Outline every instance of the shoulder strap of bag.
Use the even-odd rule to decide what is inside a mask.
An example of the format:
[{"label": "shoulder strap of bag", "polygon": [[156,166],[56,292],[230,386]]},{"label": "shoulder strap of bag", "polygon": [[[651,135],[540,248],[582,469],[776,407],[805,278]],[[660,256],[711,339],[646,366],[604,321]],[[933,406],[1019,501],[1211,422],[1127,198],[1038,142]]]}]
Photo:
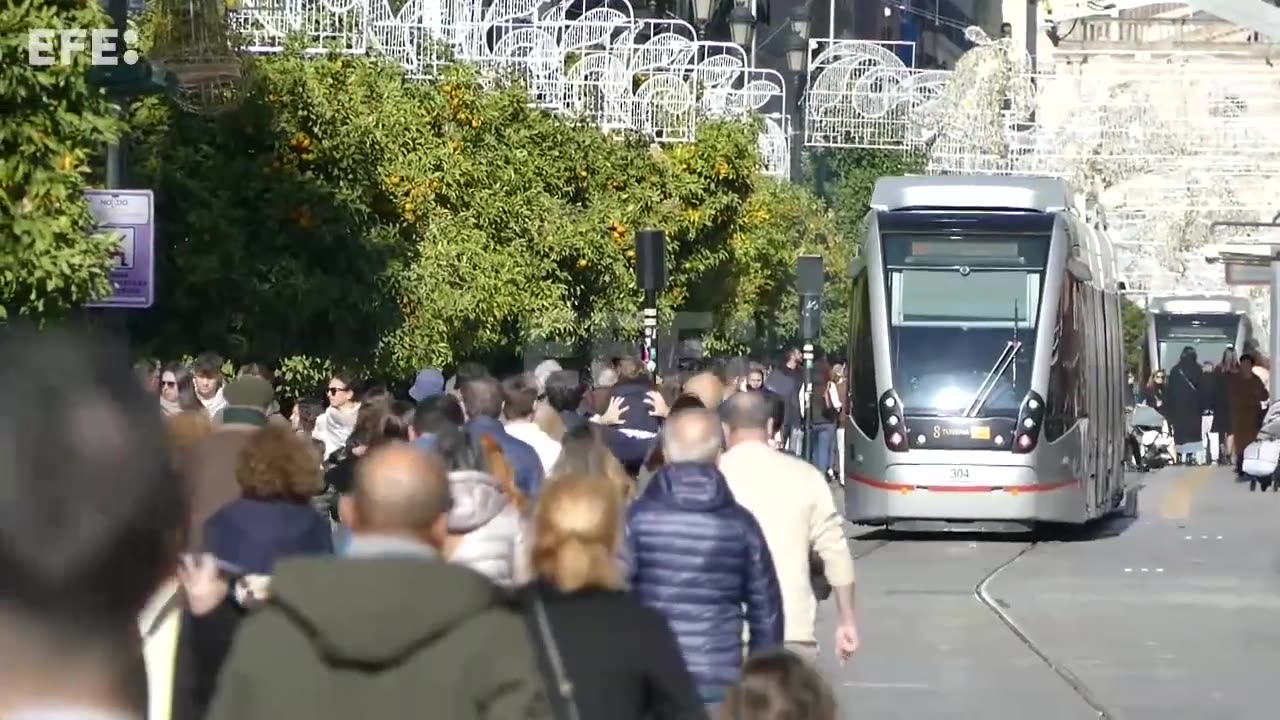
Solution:
[{"label": "shoulder strap of bag", "polygon": [[1181,368],[1175,368],[1175,371],[1182,379],[1187,385],[1191,387],[1193,391],[1198,391],[1198,388],[1196,384],[1192,383],[1185,373]]},{"label": "shoulder strap of bag", "polygon": [[538,640],[550,670],[551,679],[554,683],[554,691],[557,697],[550,698],[554,706],[559,705],[556,714],[563,720],[580,720],[572,683],[568,677],[541,596],[536,589],[531,592],[533,618],[538,634]]}]

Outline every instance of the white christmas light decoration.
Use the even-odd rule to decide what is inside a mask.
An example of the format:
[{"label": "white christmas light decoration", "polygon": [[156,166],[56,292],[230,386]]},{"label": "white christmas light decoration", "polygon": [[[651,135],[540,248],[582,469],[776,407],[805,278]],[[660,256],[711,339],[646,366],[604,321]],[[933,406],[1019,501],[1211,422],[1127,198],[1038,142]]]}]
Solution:
[{"label": "white christmas light decoration", "polygon": [[673,19],[636,19],[629,3],[617,2],[585,11],[577,0],[494,0],[409,0],[397,8],[385,0],[244,0],[227,15],[250,53],[268,54],[282,51],[286,37],[300,35],[312,54],[335,48],[352,53],[378,54],[401,65],[410,77],[432,78],[446,61],[463,61],[481,68],[487,81],[518,79],[528,88],[533,103],[551,111],[593,121],[603,129],[638,131],[658,142],[685,142],[693,139],[699,119],[758,115],[764,120],[759,142],[764,173],[785,177],[789,169],[785,83],[777,72],[751,67],[742,48],[734,44],[698,40],[692,25]]}]

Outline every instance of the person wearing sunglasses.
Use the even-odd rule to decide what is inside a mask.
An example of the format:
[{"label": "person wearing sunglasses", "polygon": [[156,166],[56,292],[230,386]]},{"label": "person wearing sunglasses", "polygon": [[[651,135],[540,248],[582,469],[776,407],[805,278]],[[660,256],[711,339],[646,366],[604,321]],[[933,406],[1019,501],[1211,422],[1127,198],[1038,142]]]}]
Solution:
[{"label": "person wearing sunglasses", "polygon": [[159,404],[162,412],[167,416],[173,416],[186,411],[202,409],[202,405],[197,397],[191,370],[181,362],[173,362],[164,366],[160,373],[159,380]]},{"label": "person wearing sunglasses", "polygon": [[327,408],[324,413],[317,417],[312,437],[325,443],[324,457],[328,457],[345,446],[355,426],[360,406],[358,391],[358,381],[354,374],[339,371],[331,377],[326,390]]}]

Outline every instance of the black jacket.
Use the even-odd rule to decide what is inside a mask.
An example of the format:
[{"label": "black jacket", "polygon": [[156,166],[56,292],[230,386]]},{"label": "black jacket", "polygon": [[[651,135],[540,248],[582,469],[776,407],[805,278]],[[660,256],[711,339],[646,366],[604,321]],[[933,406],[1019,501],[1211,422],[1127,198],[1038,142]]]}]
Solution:
[{"label": "black jacket", "polygon": [[[534,591],[540,595],[567,674],[574,687],[574,697],[582,720],[705,720],[706,714],[672,632],[663,616],[624,592],[592,589],[566,594],[546,584],[539,583],[523,590],[525,605],[530,606]],[[532,637],[538,638],[535,620],[529,619]]]},{"label": "black jacket", "polygon": [[799,392],[802,385],[802,376],[803,370],[782,367],[769,374],[765,387],[782,398],[785,410],[783,427],[790,429],[800,427],[802,421],[799,400]]},{"label": "black jacket", "polygon": [[1172,426],[1175,444],[1182,444],[1200,442],[1202,438],[1202,416],[1203,412],[1201,386],[1203,372],[1199,365],[1193,362],[1181,362],[1168,372],[1165,384],[1166,388],[1165,400],[1168,405],[1167,417]]},{"label": "black jacket", "polygon": [[[214,694],[218,677],[243,611],[229,599],[205,617],[196,617],[182,610],[172,674],[170,720],[202,720]],[[145,661],[140,651],[128,672],[130,689],[137,695],[135,701],[145,708],[149,691]]]},{"label": "black jacket", "polygon": [[[207,616],[197,617],[185,612],[179,643],[178,669],[175,673],[174,714],[171,720],[200,719],[205,715],[215,692],[217,680],[244,612],[234,601],[228,599]],[[183,686],[189,688],[190,698],[189,715],[179,715],[177,711],[179,706],[178,688]]]}]

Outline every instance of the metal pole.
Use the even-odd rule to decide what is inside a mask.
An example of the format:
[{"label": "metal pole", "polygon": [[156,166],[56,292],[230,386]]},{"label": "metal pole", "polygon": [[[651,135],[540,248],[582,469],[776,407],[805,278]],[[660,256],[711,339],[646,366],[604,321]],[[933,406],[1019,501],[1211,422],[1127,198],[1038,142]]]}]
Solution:
[{"label": "metal pole", "polygon": [[645,305],[642,310],[643,342],[642,352],[643,360],[648,371],[652,375],[657,372],[656,351],[657,319],[656,298],[656,291],[645,290]]},{"label": "metal pole", "polygon": [[[121,189],[127,184],[124,175],[124,155],[123,138],[107,146],[105,180],[107,189]],[[123,36],[128,26],[128,0],[103,0],[112,23],[112,27],[116,32],[116,61],[120,63],[125,50]],[[107,331],[121,340],[127,349],[129,345],[129,333],[126,310],[115,308],[105,308],[100,310],[103,323]],[[116,107],[116,113],[122,117],[127,112],[127,100],[120,99]]]},{"label": "metal pole", "polygon": [[[1280,356],[1280,250],[1273,250],[1272,259],[1270,264],[1271,270],[1270,299],[1270,312],[1268,373],[1274,373]],[[1276,387],[1273,382],[1271,387]]]},{"label": "metal pole", "polygon": [[[116,58],[119,63],[125,49],[122,45],[123,37],[128,25],[128,0],[106,0],[108,14],[111,19],[113,28],[116,32]],[[124,187],[123,168],[123,150],[120,143],[116,142],[109,145],[107,149],[106,166],[106,185],[108,189],[116,189]],[[121,100],[117,110],[120,115],[126,111],[125,101]]]},{"label": "metal pole", "polygon": [[812,422],[814,373],[814,347],[811,343],[807,343],[802,346],[802,356],[804,364],[805,374],[804,384],[802,390],[802,396],[805,400],[804,414],[802,420],[802,433],[801,444],[803,456],[812,464],[814,460],[813,453]]},{"label": "metal pole", "polygon": [[795,103],[793,112],[790,178],[793,183],[800,183],[802,179],[802,162],[801,153],[804,143],[804,108],[802,102],[803,87],[805,80],[805,73],[803,69],[796,75],[795,86]]}]

